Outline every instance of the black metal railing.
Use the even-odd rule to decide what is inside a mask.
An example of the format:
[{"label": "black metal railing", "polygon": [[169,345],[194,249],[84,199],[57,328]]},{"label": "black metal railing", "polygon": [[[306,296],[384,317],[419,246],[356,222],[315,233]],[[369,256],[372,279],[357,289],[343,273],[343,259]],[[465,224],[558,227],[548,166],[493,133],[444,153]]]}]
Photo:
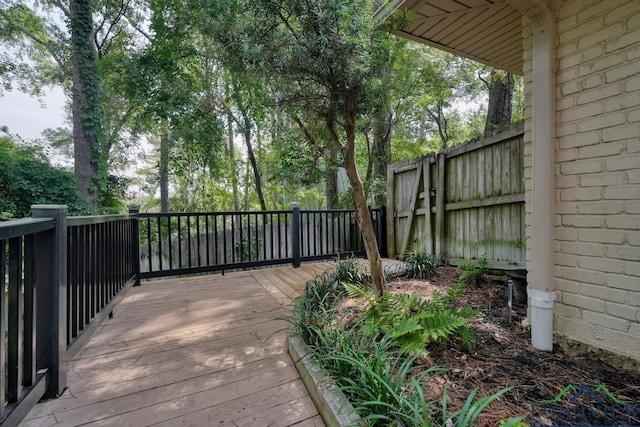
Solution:
[{"label": "black metal railing", "polygon": [[[165,214],[151,213],[139,215],[141,278],[179,275],[292,263],[297,266],[303,261],[329,259],[347,255],[361,255],[365,254],[363,241],[356,222],[355,213],[351,210],[302,210],[295,207],[287,211],[180,213]],[[371,209],[374,225],[383,224],[383,208]]]},{"label": "black metal railing", "polygon": [[66,387],[66,360],[71,359],[108,312],[125,289],[138,281],[139,256],[137,211],[129,215],[67,218],[66,206],[33,206],[33,218],[0,223],[0,334],[0,363],[5,369],[0,376],[0,423],[17,425],[41,397],[58,397]]},{"label": "black metal railing", "polygon": [[67,236],[68,251],[67,262],[68,285],[67,300],[67,330],[66,341],[70,351],[74,353],[83,345],[82,335],[109,305],[122,289],[136,281],[139,266],[137,253],[133,251],[138,245],[137,215],[124,215],[75,217],[68,219]]},{"label": "black metal railing", "polygon": [[[287,211],[187,213],[183,214],[139,214],[137,207],[132,207],[128,215],[82,217],[68,218],[66,206],[32,206],[34,218],[0,223],[0,334],[0,365],[6,369],[0,376],[0,424],[18,424],[41,397],[58,397],[66,387],[66,361],[72,358],[121,298],[128,287],[140,283],[140,279],[291,263],[296,267],[305,261],[364,254],[364,247],[353,210],[301,210],[296,205]],[[384,207],[371,210],[380,249],[384,250],[385,211]]]},{"label": "black metal railing", "polygon": [[[2,334],[0,341],[0,365],[3,369],[0,379],[0,418],[16,420],[19,412],[26,412],[44,393],[50,358],[45,355],[36,356],[44,350],[37,345],[38,338],[45,337],[51,338],[52,330],[47,327],[48,312],[41,314],[42,304],[41,299],[46,297],[52,288],[46,284],[48,271],[37,265],[37,257],[47,245],[45,241],[57,226],[53,219],[26,219],[0,224],[0,314],[0,330]],[[38,288],[38,297],[36,298],[35,288]]]}]

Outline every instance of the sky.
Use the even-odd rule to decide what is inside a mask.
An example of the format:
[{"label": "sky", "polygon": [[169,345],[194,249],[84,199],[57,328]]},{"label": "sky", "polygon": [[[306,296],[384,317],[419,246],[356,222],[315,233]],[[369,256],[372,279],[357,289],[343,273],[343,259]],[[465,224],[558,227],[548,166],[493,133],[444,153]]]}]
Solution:
[{"label": "sky", "polygon": [[64,111],[65,97],[62,90],[58,88],[51,90],[45,90],[46,95],[42,99],[46,108],[42,107],[41,102],[37,99],[16,91],[6,93],[0,97],[0,126],[7,126],[11,134],[20,136],[24,139],[35,139],[41,137],[41,132],[47,128],[55,128],[64,126],[65,115]]}]

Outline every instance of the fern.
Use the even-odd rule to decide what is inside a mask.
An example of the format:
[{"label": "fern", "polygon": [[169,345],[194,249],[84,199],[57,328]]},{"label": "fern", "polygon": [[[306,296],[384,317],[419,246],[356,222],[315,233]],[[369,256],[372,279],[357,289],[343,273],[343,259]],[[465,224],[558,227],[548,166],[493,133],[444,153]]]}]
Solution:
[{"label": "fern", "polygon": [[423,329],[423,333],[430,341],[439,342],[451,336],[459,328],[463,326],[472,319],[458,316],[456,312],[452,311],[446,311],[444,312],[434,312],[424,317],[422,323]]},{"label": "fern", "polygon": [[469,346],[474,342],[473,334],[464,326],[479,314],[471,310],[457,311],[452,308],[453,303],[459,294],[460,290],[454,287],[445,294],[435,293],[432,301],[425,300],[416,295],[394,294],[387,294],[382,297],[377,296],[371,289],[365,289],[354,285],[344,284],[345,290],[349,297],[362,301],[361,312],[358,320],[361,324],[362,332],[372,339],[376,340],[383,336],[395,343],[401,353],[416,355],[428,355],[427,348],[429,344],[443,341],[457,335],[461,338],[462,342]]}]

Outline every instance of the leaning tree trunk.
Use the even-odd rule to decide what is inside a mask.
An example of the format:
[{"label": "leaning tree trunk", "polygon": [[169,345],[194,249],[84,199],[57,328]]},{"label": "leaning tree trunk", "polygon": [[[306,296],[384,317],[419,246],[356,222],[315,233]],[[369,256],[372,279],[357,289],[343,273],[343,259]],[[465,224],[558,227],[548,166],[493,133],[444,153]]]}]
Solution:
[{"label": "leaning tree trunk", "polygon": [[503,74],[497,71],[489,85],[489,100],[487,116],[484,132],[484,136],[487,137],[498,133],[510,125],[512,110],[512,102],[514,86],[514,79],[511,73]]},{"label": "leaning tree trunk", "polygon": [[256,159],[251,142],[251,127],[250,121],[246,114],[243,114],[244,126],[244,135],[245,143],[247,148],[247,152],[254,175],[255,183],[256,190],[261,208],[261,210],[266,211],[266,205],[262,189],[262,184],[261,175]]},{"label": "leaning tree trunk", "polygon": [[84,198],[89,202],[92,209],[97,210],[100,181],[98,176],[101,156],[98,137],[101,133],[101,116],[96,65],[96,54],[93,38],[92,4],[90,0],[70,0],[70,17],[69,24],[71,31],[73,69],[72,92],[72,106],[74,153],[74,173],[76,182]]},{"label": "leaning tree trunk", "polygon": [[355,113],[346,118],[345,128],[347,141],[345,149],[344,165],[348,176],[352,192],[352,198],[357,222],[363,237],[366,252],[369,263],[370,272],[375,290],[381,296],[386,293],[386,280],[383,273],[382,266],[382,260],[379,251],[370,211],[368,207],[363,185],[357,169],[355,151],[356,120]]}]

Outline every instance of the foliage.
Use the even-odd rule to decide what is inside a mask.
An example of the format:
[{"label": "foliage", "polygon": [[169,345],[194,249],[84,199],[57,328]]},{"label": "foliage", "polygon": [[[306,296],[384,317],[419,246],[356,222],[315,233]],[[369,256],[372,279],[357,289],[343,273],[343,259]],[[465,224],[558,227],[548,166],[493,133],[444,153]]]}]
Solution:
[{"label": "foliage", "polygon": [[69,215],[84,215],[90,213],[89,206],[83,199],[73,178],[73,173],[64,169],[52,166],[39,148],[32,146],[23,146],[16,143],[7,137],[0,137],[0,210],[5,218],[19,218],[28,216],[31,211],[31,206],[35,204],[64,204],[69,206]]},{"label": "foliage", "polygon": [[522,417],[518,417],[513,419],[506,420],[502,419],[498,421],[498,427],[528,427],[527,423],[523,421],[525,418],[523,415]]},{"label": "foliage", "polygon": [[459,283],[466,284],[474,287],[479,284],[483,276],[489,272],[489,266],[486,258],[486,254],[484,254],[478,259],[477,263],[471,260],[461,260],[459,263],[457,268],[460,273],[458,280]]},{"label": "foliage", "polygon": [[[499,391],[494,394],[480,398],[475,401],[473,401],[479,389],[473,389],[466,400],[464,406],[450,415],[447,411],[447,389],[445,385],[442,400],[442,412],[443,416],[442,423],[443,426],[460,427],[474,427],[477,417],[494,401],[512,389],[512,387],[508,387]],[[503,423],[503,427],[516,427],[526,417],[522,416],[507,421]]]},{"label": "foliage", "polygon": [[348,295],[352,298],[364,302],[364,307],[359,316],[363,333],[375,340],[385,336],[392,340],[398,347],[401,354],[411,354],[428,356],[428,345],[450,339],[454,336],[459,337],[465,345],[471,346],[475,340],[473,334],[465,325],[481,313],[473,310],[454,310],[452,306],[460,292],[460,288],[455,286],[449,289],[444,295],[436,291],[432,300],[425,299],[419,295],[413,294],[409,295],[400,293],[386,295],[382,297],[377,296],[369,290],[349,285],[345,285]]},{"label": "foliage", "polygon": [[419,425],[430,426],[430,417],[433,404],[423,391],[423,385],[443,370],[434,366],[419,373],[413,357],[404,357],[393,348],[394,343],[388,339],[373,341],[355,337],[348,332],[344,334],[329,332],[322,344],[329,351],[324,356],[325,364],[345,394],[354,405],[356,411],[368,425],[403,425],[419,426]]},{"label": "foliage", "polygon": [[416,252],[406,254],[404,260],[408,265],[408,273],[410,277],[423,279],[432,277],[435,273],[439,262],[437,255]]},{"label": "foliage", "polygon": [[[417,362],[419,352],[400,344],[421,326],[426,335],[426,324],[411,324],[406,318],[419,318],[422,312],[443,312],[450,308],[462,290],[462,285],[456,285],[444,294],[435,292],[430,302],[414,296],[386,294],[384,299],[379,298],[370,290],[358,285],[341,282],[340,278],[353,279],[353,263],[347,262],[340,267],[341,273],[332,272],[317,276],[306,284],[303,296],[297,300],[291,320],[293,331],[307,338],[313,353],[347,397],[366,424],[372,426],[429,426],[445,425],[471,427],[478,416],[491,402],[505,394],[510,389],[504,389],[493,395],[476,399],[477,389],[471,392],[463,408],[451,413],[447,410],[447,388],[441,400],[432,400],[425,392],[428,383],[445,370],[436,366],[426,368]],[[344,304],[347,297],[358,298],[358,305],[362,311],[360,320],[355,322],[355,326],[343,319],[352,317],[350,310],[345,311]],[[472,316],[478,313],[468,310],[461,310],[459,315]],[[508,420],[505,425],[515,427],[521,419]],[[433,328],[431,337],[440,337],[439,328]],[[442,415],[442,425],[438,418]],[[371,321],[364,318],[370,316]]]},{"label": "foliage", "polygon": [[355,285],[364,285],[371,279],[361,270],[360,263],[361,262],[358,258],[350,257],[343,260],[339,260],[336,267],[331,276],[341,283]]}]

